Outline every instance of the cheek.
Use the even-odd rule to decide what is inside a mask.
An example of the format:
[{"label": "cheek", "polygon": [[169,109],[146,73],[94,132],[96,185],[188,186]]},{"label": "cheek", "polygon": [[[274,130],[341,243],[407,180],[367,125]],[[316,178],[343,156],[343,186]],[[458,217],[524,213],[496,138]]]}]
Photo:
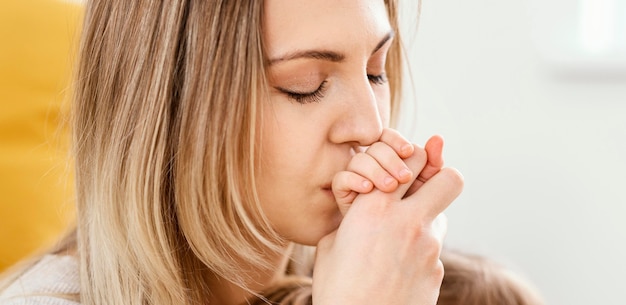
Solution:
[{"label": "cheek", "polygon": [[315,157],[312,153],[311,130],[304,126],[299,124],[301,120],[293,120],[294,115],[280,105],[276,105],[264,118],[264,123],[260,130],[259,147],[259,162],[257,178],[257,185],[266,189],[258,190],[273,198],[288,194],[292,196],[297,194],[298,186],[303,186],[308,174],[311,170],[310,166],[316,163],[311,159]]}]

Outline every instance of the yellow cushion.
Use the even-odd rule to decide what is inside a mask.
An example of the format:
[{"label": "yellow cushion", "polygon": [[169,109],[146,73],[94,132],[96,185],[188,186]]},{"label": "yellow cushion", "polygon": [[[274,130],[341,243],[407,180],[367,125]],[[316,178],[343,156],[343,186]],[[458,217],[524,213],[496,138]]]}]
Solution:
[{"label": "yellow cushion", "polygon": [[56,0],[1,0],[0,5],[0,271],[37,249],[49,245],[62,232],[73,218],[72,193],[72,181],[66,152],[68,141],[67,129],[58,128],[60,121],[65,119],[62,111],[67,103],[67,90],[71,69],[69,63],[73,60],[83,8],[75,2]]}]

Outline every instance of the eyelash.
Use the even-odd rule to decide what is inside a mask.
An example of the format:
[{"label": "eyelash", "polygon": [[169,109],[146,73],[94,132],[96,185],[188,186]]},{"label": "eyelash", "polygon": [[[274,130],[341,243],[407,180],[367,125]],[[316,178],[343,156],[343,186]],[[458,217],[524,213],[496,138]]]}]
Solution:
[{"label": "eyelash", "polygon": [[383,73],[378,75],[374,75],[368,74],[367,76],[369,81],[377,85],[382,85],[387,82],[387,78],[385,73]]},{"label": "eyelash", "polygon": [[295,92],[286,90],[287,89],[277,88],[277,89],[287,95],[289,99],[291,99],[301,104],[306,104],[315,102],[319,102],[324,96],[324,92],[326,88],[327,81],[325,79],[315,91],[306,93]]},{"label": "eyelash", "polygon": [[[276,88],[280,91],[288,96],[288,98],[293,100],[301,104],[306,104],[316,102],[320,102],[324,96],[324,92],[326,88],[327,81],[325,79],[315,91],[307,93],[303,93],[290,91],[280,88]],[[382,85],[387,82],[386,76],[384,73],[377,75],[368,74],[367,77],[369,81],[373,84],[378,85]]]}]

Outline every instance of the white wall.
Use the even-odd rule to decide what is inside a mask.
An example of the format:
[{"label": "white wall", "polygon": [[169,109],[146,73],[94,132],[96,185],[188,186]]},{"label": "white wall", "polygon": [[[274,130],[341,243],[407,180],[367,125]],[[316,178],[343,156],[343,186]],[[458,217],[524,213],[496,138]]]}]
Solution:
[{"label": "white wall", "polygon": [[[536,2],[508,0],[424,0],[419,30],[406,40],[418,106],[407,107],[401,129],[421,144],[434,132],[443,135],[446,140],[445,154],[447,165],[456,167],[464,174],[466,182],[464,193],[448,210],[449,230],[447,242],[451,246],[489,255],[517,269],[537,286],[550,305],[626,304],[626,100],[626,77],[618,75],[567,75],[556,70],[542,59],[535,37],[542,32],[542,23],[537,24],[536,12],[555,0],[544,0],[545,6]],[[405,2],[403,16],[414,16],[415,3]],[[403,27],[413,30],[416,26],[414,18],[404,18]],[[553,14],[556,24],[562,16]]]}]

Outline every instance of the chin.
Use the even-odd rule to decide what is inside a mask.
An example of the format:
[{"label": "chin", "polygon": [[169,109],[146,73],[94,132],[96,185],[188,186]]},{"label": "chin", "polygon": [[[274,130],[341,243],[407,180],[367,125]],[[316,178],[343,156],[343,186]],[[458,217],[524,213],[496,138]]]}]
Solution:
[{"label": "chin", "polygon": [[326,220],[313,221],[313,225],[305,225],[300,227],[297,233],[290,237],[287,237],[288,240],[299,244],[310,246],[316,246],[321,239],[327,235],[335,231],[338,227],[340,223],[342,218],[341,214],[338,211],[336,216]]}]

